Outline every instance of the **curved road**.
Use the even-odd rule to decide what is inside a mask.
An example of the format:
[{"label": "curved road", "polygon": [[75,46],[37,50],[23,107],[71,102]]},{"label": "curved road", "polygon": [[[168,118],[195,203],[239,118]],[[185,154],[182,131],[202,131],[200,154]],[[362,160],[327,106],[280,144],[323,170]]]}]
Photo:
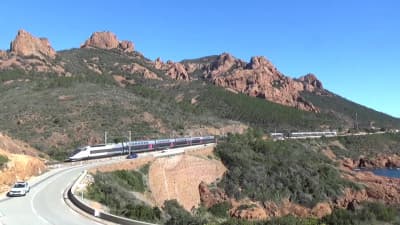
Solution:
[{"label": "curved road", "polygon": [[82,171],[90,167],[98,166],[100,164],[110,163],[110,161],[88,165],[82,165],[64,168],[55,169],[36,178],[35,181],[31,181],[31,191],[26,196],[20,197],[7,197],[0,199],[0,225],[21,225],[25,224],[40,225],[96,225],[100,224],[72,210],[65,202],[63,198],[63,193],[68,186],[77,178]]},{"label": "curved road", "polygon": [[[87,215],[84,216],[71,209],[65,202],[63,198],[63,194],[67,187],[80,175],[83,170],[102,165],[119,162],[125,159],[118,156],[117,158],[106,158],[102,160],[90,162],[84,162],[89,164],[83,164],[79,162],[74,165],[62,168],[54,169],[30,181],[31,191],[26,196],[20,197],[0,197],[0,225],[86,225],[113,224],[109,222],[101,221],[101,223],[89,219]],[[180,154],[185,151],[204,147],[202,146],[193,146],[152,153],[156,157]],[[148,153],[143,153],[144,157]],[[210,146],[208,144],[203,146]]]}]

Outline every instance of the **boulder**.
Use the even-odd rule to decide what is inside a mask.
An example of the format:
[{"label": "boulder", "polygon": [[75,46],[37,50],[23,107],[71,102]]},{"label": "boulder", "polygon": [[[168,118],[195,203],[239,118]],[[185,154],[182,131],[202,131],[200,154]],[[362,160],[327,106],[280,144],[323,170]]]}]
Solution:
[{"label": "boulder", "polygon": [[199,185],[199,189],[200,199],[201,203],[207,208],[209,208],[216,204],[224,202],[229,200],[228,196],[222,190],[218,188],[211,191],[208,187],[208,186],[205,182],[201,182]]}]

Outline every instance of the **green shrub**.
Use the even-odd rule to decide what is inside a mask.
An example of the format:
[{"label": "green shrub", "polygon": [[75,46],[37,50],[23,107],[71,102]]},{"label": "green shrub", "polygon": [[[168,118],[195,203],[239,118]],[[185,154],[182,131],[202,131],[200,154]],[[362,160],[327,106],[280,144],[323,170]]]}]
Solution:
[{"label": "green shrub", "polygon": [[231,204],[228,202],[223,202],[214,205],[208,209],[213,215],[219,217],[223,218],[228,216],[228,212],[231,207]]},{"label": "green shrub", "polygon": [[1,168],[9,161],[8,157],[4,156],[5,155],[0,155],[0,168]]},{"label": "green shrub", "polygon": [[194,225],[202,225],[207,223],[208,222],[198,217],[193,216],[188,212],[174,199],[175,200],[169,200],[164,202],[164,208],[165,212],[170,216],[169,220],[164,224],[169,225],[189,225],[187,224]]},{"label": "green shrub", "polygon": [[322,222],[328,225],[356,225],[361,224],[365,225],[392,224],[396,224],[400,222],[399,215],[399,209],[395,208],[391,206],[386,206],[381,203],[370,202],[362,204],[360,209],[353,211],[342,209],[338,209],[334,210],[332,214],[328,215],[321,219],[321,223]]},{"label": "green shrub", "polygon": [[327,225],[354,225],[356,219],[351,211],[343,209],[337,209],[330,215],[325,217],[323,220]]},{"label": "green shrub", "polygon": [[363,210],[367,212],[372,212],[375,216],[377,220],[382,221],[389,222],[394,221],[399,213],[400,212],[396,209],[392,207],[385,206],[384,204],[380,203],[368,203]]},{"label": "green shrub", "polygon": [[145,190],[145,188],[143,180],[143,175],[139,172],[132,170],[128,171],[126,170],[117,170],[109,173],[116,178],[113,179],[119,184],[131,190],[143,193]]},{"label": "green shrub", "polygon": [[141,174],[137,172],[127,171],[126,172],[116,171],[117,172],[101,173],[99,172],[94,175],[94,183],[88,187],[86,194],[88,198],[101,203],[110,208],[110,212],[114,214],[134,219],[155,222],[159,221],[161,217],[161,212],[159,208],[148,206],[139,200],[135,198],[131,192],[139,187],[144,188],[141,178]]}]

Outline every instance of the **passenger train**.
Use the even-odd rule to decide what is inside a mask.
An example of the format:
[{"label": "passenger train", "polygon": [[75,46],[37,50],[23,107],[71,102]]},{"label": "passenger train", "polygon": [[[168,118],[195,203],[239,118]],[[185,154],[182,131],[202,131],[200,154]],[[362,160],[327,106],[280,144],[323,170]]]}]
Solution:
[{"label": "passenger train", "polygon": [[324,131],[320,132],[293,132],[285,134],[283,133],[270,133],[270,136],[275,140],[295,139],[317,138],[326,137],[333,137],[337,136],[337,132],[335,131]]},{"label": "passenger train", "polygon": [[215,143],[215,136],[205,136],[203,137],[188,137],[169,139],[146,140],[127,142],[112,144],[104,144],[88,146],[81,147],[77,149],[72,153],[68,159],[68,161],[74,161],[94,158],[98,158],[111,156],[125,154],[129,154],[129,147],[131,153],[137,153],[142,152],[155,151],[170,148],[182,147],[186,146],[206,144],[211,143]]}]

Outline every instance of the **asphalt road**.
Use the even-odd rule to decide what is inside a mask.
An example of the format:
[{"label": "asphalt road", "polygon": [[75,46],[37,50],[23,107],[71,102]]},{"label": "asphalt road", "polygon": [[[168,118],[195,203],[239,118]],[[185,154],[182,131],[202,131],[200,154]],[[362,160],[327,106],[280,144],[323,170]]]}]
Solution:
[{"label": "asphalt road", "polygon": [[[76,179],[80,175],[83,170],[101,165],[118,162],[125,159],[122,157],[117,157],[113,159],[108,158],[99,160],[90,161],[65,164],[62,168],[55,168],[44,174],[35,178],[29,182],[31,186],[31,190],[26,196],[18,197],[0,197],[0,225],[86,225],[103,224],[90,219],[86,216],[80,214],[71,209],[65,202],[63,198],[63,193]],[[152,153],[156,157],[161,157],[170,155],[181,154],[185,151],[193,150],[205,147],[202,145],[197,146],[192,146],[183,148],[173,149]],[[151,153],[142,153],[141,156],[143,157]],[[214,145],[213,143],[206,146]]]},{"label": "asphalt road", "polygon": [[63,198],[63,193],[68,186],[76,179],[83,170],[95,165],[87,165],[85,166],[77,166],[53,170],[37,178],[31,182],[31,190],[26,196],[20,197],[5,197],[0,200],[0,224],[4,225],[84,225],[100,224],[72,210],[65,202]]}]

